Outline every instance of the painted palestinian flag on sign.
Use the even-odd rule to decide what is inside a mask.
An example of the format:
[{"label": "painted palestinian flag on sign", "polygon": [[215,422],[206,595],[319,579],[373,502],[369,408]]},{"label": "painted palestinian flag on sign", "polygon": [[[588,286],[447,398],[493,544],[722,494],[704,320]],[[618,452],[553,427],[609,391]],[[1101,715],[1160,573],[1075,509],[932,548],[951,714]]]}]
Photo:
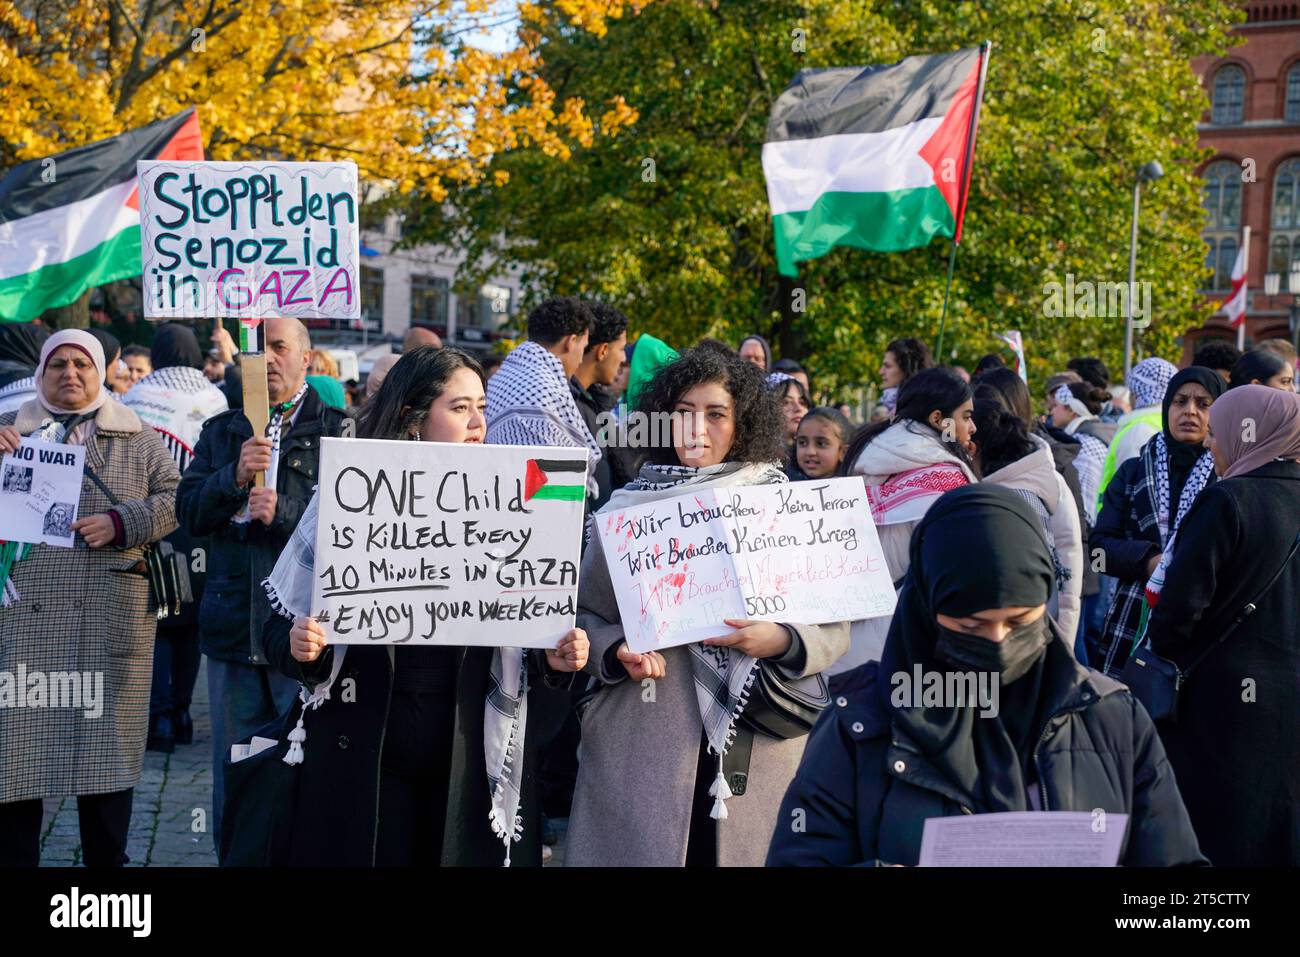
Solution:
[{"label": "painted palestinian flag on sign", "polygon": [[525,501],[536,499],[543,500],[584,501],[586,494],[586,464],[580,460],[527,459],[524,493]]},{"label": "painted palestinian flag on sign", "polygon": [[916,56],[885,66],[801,70],[775,103],[761,155],[774,222],[776,257],[781,275],[797,276],[797,262],[820,257],[838,245],[892,253],[924,245],[936,234],[960,239],[970,172],[966,151],[972,155],[986,52],[972,47],[945,55]]},{"label": "painted palestinian flag on sign", "polygon": [[28,161],[11,169],[0,181],[0,321],[26,321],[36,318],[45,310],[75,301],[87,288],[142,274],[139,206],[136,187],[136,163],[140,160],[204,160],[197,113],[192,109],[173,117],[47,158]]}]

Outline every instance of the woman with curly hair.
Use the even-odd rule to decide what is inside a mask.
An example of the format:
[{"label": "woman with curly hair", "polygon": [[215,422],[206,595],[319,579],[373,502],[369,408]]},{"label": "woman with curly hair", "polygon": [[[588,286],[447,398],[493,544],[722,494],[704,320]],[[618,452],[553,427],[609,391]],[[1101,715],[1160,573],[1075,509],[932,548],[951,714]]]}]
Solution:
[{"label": "woman with curly hair", "polygon": [[[599,535],[591,534],[581,569],[577,621],[592,642],[586,670],[597,678],[600,688],[583,716],[582,757],[570,820],[566,863],[577,866],[761,866],[777,820],[779,802],[799,763],[805,738],[778,739],[748,730],[742,721],[750,686],[759,668],[779,667],[788,679],[820,673],[848,648],[848,623],[813,625],[727,619],[729,633],[695,644],[641,654],[629,650]],[[671,414],[672,447],[656,448],[636,479],[615,494],[593,519],[635,506],[704,490],[787,482],[781,468],[783,427],[779,402],[756,366],[730,353],[698,346],[660,370],[642,396],[638,412]]]},{"label": "woman with curly hair", "polygon": [[898,396],[903,385],[917,373],[934,366],[934,361],[929,348],[917,338],[898,338],[888,343],[879,372],[883,389],[879,405],[873,414],[872,422],[892,419],[896,411]]}]

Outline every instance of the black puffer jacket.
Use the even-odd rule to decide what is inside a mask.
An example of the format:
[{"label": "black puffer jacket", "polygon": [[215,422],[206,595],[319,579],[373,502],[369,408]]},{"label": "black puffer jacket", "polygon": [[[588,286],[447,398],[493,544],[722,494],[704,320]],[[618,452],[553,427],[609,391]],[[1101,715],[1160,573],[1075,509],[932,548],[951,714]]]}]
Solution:
[{"label": "black puffer jacket", "polygon": [[[767,859],[768,866],[917,865],[925,819],[969,813],[944,778],[892,723],[877,690],[879,662],[871,662],[845,675],[846,686],[812,731],[799,771],[787,792]],[[1126,687],[1077,664],[1059,637],[1046,651],[1058,691],[1036,750],[1039,796],[1046,810],[1095,811],[1131,815],[1121,861],[1125,866],[1162,866],[1205,863],[1164,751],[1151,720]],[[789,826],[797,818],[805,825],[801,831]]]}]

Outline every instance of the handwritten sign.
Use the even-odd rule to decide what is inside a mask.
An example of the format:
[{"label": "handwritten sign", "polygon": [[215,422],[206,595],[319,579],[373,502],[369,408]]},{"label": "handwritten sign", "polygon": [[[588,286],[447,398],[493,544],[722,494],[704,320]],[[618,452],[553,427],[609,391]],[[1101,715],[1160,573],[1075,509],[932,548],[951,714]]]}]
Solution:
[{"label": "handwritten sign", "polygon": [[85,451],[84,447],[23,438],[18,449],[0,459],[0,540],[65,547],[74,547],[74,534],[70,526],[76,520],[81,490]]},{"label": "handwritten sign", "polygon": [[586,450],[327,438],[321,441],[320,492],[312,607],[335,643],[551,647],[574,625],[585,490]]},{"label": "handwritten sign", "polygon": [[626,509],[602,512],[596,520],[630,649],[642,653],[729,633],[725,619],[766,620],[805,624],[864,619],[893,613],[896,598],[860,479],[846,478],[822,481],[705,490]]},{"label": "handwritten sign", "polygon": [[234,316],[250,319],[278,315],[306,318],[360,319],[357,170],[353,163],[203,162],[139,161],[137,167],[142,236],[144,313],[150,319]]}]

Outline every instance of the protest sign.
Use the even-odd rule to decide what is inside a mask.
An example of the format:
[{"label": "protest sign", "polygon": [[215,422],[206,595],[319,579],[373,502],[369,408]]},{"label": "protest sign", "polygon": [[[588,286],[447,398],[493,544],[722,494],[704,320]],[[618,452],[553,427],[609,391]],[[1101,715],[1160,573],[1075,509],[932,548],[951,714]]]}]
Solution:
[{"label": "protest sign", "polygon": [[333,643],[553,647],[574,625],[587,458],[586,449],[571,449],[326,438],[322,440],[312,608]]},{"label": "protest sign", "polygon": [[603,511],[596,519],[629,648],[641,653],[727,634],[726,618],[811,624],[870,618],[892,613],[897,602],[860,479],[846,478],[821,481],[704,490],[627,509]]},{"label": "protest sign", "polygon": [[148,319],[290,316],[300,318],[359,319],[359,217],[357,205],[357,170],[353,163],[207,162],[140,161],[137,165],[143,268],[144,314]]},{"label": "protest sign", "polygon": [[73,548],[74,536],[71,526],[77,517],[84,464],[85,448],[22,437],[19,449],[4,456],[0,463],[0,540]]},{"label": "protest sign", "polygon": [[924,822],[918,867],[1113,867],[1118,865],[1127,832],[1128,814],[1108,813],[1100,809],[1076,812],[1052,811],[1003,812],[928,818]]}]

